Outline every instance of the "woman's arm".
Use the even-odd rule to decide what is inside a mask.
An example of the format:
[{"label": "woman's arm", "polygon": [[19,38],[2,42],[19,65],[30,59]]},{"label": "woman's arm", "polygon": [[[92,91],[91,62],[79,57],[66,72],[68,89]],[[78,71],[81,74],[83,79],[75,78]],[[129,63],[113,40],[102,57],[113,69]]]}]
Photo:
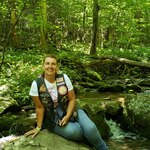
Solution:
[{"label": "woman's arm", "polygon": [[76,106],[76,102],[74,90],[72,90],[68,92],[68,99],[69,103],[68,101],[67,113],[66,115],[69,119],[71,117],[73,112],[74,112]]},{"label": "woman's arm", "polygon": [[35,108],[36,113],[37,123],[37,127],[36,128],[25,133],[25,136],[33,135],[31,136],[34,137],[39,133],[42,126],[43,118],[44,118],[44,114],[45,110],[43,105],[40,100],[38,96],[32,96],[32,98],[35,104],[36,110]]},{"label": "woman's arm", "polygon": [[38,128],[41,128],[42,127],[43,117],[44,119],[44,114],[45,110],[43,105],[40,100],[38,96],[32,96],[32,98],[35,104],[36,110],[35,108],[36,113],[37,125]]}]

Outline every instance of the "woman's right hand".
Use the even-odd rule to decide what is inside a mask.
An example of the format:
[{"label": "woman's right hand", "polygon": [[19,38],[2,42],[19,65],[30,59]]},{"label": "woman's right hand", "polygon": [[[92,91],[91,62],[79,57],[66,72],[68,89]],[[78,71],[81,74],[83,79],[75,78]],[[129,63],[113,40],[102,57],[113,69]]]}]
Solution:
[{"label": "woman's right hand", "polygon": [[33,138],[37,135],[38,135],[41,129],[37,127],[36,128],[29,131],[24,134],[26,136],[32,135],[32,139]]}]

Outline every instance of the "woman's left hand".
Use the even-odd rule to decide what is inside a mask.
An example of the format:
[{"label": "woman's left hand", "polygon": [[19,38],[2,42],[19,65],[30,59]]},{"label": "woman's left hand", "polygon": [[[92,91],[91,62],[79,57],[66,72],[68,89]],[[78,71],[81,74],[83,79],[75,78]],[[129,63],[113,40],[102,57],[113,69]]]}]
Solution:
[{"label": "woman's left hand", "polygon": [[62,118],[63,119],[59,121],[59,125],[62,126],[66,125],[68,123],[69,119],[67,116],[65,116]]},{"label": "woman's left hand", "polygon": [[29,131],[24,134],[26,137],[30,135],[32,135],[32,139],[33,138],[38,135],[41,129],[37,127],[38,128],[33,129]]}]

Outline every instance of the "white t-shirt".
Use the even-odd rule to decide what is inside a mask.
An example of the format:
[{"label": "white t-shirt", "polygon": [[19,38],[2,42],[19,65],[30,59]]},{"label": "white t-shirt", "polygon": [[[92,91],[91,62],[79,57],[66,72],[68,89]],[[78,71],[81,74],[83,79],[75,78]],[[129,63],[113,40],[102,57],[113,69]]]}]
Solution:
[{"label": "white t-shirt", "polygon": [[[45,83],[49,92],[51,96],[53,101],[56,102],[58,101],[58,93],[56,83],[57,82],[51,83],[44,78]],[[31,88],[29,94],[31,96],[39,96],[38,91],[38,89],[36,81],[34,80],[32,83]],[[68,91],[71,91],[73,88],[73,86],[69,78],[66,74],[64,74],[64,78],[66,85],[68,89]]]}]

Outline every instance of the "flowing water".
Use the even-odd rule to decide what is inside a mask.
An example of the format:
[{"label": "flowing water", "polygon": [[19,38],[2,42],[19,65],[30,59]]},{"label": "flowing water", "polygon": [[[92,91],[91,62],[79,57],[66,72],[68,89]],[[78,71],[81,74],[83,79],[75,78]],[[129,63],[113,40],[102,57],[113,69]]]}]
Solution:
[{"label": "flowing water", "polygon": [[120,128],[118,124],[111,120],[107,121],[107,122],[111,130],[112,134],[112,136],[106,141],[108,145],[110,150],[150,150],[150,140],[147,139],[136,134],[128,132],[129,133],[126,133],[122,130]]},{"label": "flowing water", "polygon": [[119,142],[120,141],[109,140],[107,143],[109,147],[109,150],[150,150],[150,141],[133,140],[123,140]]},{"label": "flowing water", "polygon": [[[106,120],[106,121],[109,126],[111,130],[112,135],[106,142],[109,148],[109,150],[150,150],[150,140],[147,139],[136,134],[128,132],[129,133],[125,133],[120,127],[120,125],[115,122],[111,120]],[[123,97],[124,97],[124,94],[116,93],[105,93],[92,92],[84,94],[77,96],[80,98],[103,98],[107,100],[114,99],[118,100]]]}]

